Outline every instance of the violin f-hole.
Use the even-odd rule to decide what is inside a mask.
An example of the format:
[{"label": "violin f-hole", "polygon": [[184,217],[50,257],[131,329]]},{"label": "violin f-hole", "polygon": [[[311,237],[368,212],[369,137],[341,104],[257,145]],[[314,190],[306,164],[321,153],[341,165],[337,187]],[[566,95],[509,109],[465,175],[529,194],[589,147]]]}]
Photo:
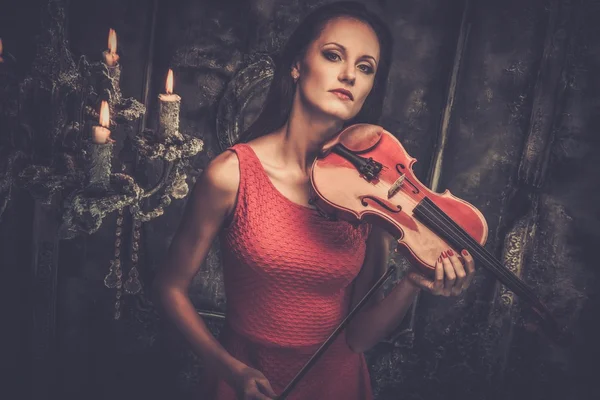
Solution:
[{"label": "violin f-hole", "polygon": [[402,207],[399,205],[394,205],[380,198],[368,195],[364,195],[366,196],[360,196],[361,204],[365,207],[369,205],[367,201],[365,200],[372,200],[387,210],[393,213],[399,213],[402,211]]},{"label": "violin f-hole", "polygon": [[[405,179],[405,183],[406,182],[411,186],[413,187],[413,194],[417,194],[420,193],[420,189],[413,184],[409,179]],[[405,166],[403,164],[399,163],[400,164],[396,164],[396,169],[398,173],[403,174],[404,174],[404,172],[400,170],[405,168]]]}]

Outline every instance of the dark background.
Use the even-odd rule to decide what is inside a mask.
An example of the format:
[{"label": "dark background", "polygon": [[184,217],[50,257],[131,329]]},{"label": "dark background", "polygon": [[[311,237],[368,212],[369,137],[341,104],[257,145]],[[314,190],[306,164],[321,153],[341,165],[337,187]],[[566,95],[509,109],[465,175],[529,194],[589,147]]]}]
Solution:
[{"label": "dark background", "polygon": [[[568,348],[557,347],[541,333],[526,329],[531,316],[522,310],[516,297],[512,305],[502,302],[503,289],[489,273],[481,269],[469,291],[458,299],[420,295],[405,335],[383,342],[367,353],[377,399],[558,400],[600,398],[596,363],[600,349],[598,247],[600,240],[600,159],[594,152],[600,149],[600,40],[600,2],[593,0],[479,0],[384,0],[365,2],[389,23],[395,38],[394,58],[381,125],[398,137],[417,162],[414,168],[419,179],[467,200],[481,210],[490,225],[486,248],[520,275],[546,303],[561,324],[573,331],[574,341]],[[202,365],[176,333],[161,322],[147,291],[123,298],[123,318],[113,320],[115,293],[102,284],[114,247],[116,215],[108,216],[98,232],[68,240],[51,240],[52,215],[24,190],[14,186],[10,202],[0,220],[3,309],[1,353],[0,396],[7,399],[200,399],[196,386]],[[51,22],[47,16],[59,8],[65,11],[58,23],[75,58],[82,55],[99,62],[110,26],[118,32],[122,95],[135,98],[148,106],[144,126],[155,127],[157,94],[162,91],[167,68],[174,68],[177,93],[182,97],[181,130],[204,140],[204,150],[194,158],[188,178],[190,186],[207,162],[221,151],[217,143],[215,116],[226,85],[251,54],[277,52],[302,16],[325,1],[308,0],[68,1],[21,0],[5,2],[0,11],[0,34],[5,48],[18,62],[15,84],[26,78],[40,53]],[[186,203],[178,199],[158,218],[143,225],[140,274],[146,288],[167,249]],[[218,248],[215,244],[195,281],[190,295],[198,308],[224,312],[225,302],[219,268]],[[158,173],[154,165],[133,164],[141,181],[153,182]],[[0,114],[10,114],[6,90],[0,96]],[[55,265],[56,285],[40,272]],[[44,136],[43,121],[39,121],[35,138]],[[217,334],[221,319],[210,320],[211,327]],[[150,94],[143,97],[146,78]],[[11,134],[4,125],[2,135]]]}]

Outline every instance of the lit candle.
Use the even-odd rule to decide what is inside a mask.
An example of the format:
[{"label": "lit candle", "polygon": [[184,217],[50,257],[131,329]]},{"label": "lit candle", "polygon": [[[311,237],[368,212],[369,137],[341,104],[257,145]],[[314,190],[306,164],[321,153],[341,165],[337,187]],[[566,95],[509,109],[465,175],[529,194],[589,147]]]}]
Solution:
[{"label": "lit candle", "polygon": [[104,62],[107,66],[112,67],[116,66],[118,64],[119,56],[116,52],[117,50],[117,38],[115,30],[111,28],[109,29],[108,44],[108,50],[105,50],[103,53]]},{"label": "lit candle", "polygon": [[109,110],[108,103],[103,100],[101,104],[101,107],[99,119],[99,125],[94,125],[92,128],[92,139],[93,143],[98,144],[105,144],[109,142],[115,142],[110,137],[111,132],[109,128],[110,121],[109,114]]},{"label": "lit candle", "polygon": [[92,142],[90,148],[90,162],[88,170],[88,190],[101,192],[109,189],[110,185],[111,164],[112,156],[112,149],[114,141],[110,137],[110,131],[108,127],[110,123],[108,102],[102,100],[99,120],[100,126],[96,125],[92,127]]},{"label": "lit candle", "polygon": [[103,51],[103,61],[107,68],[107,74],[110,79],[108,83],[110,95],[110,100],[112,104],[118,104],[121,100],[121,95],[119,81],[120,83],[121,66],[119,62],[119,56],[117,53],[117,36],[115,30],[111,28],[109,29],[108,42],[108,50]]},{"label": "lit candle", "polygon": [[14,68],[16,65],[16,60],[14,56],[7,51],[6,52],[4,51],[2,39],[0,37],[0,64],[4,64],[3,69],[5,65],[7,68],[10,66]]},{"label": "lit candle", "polygon": [[181,97],[173,93],[173,71],[169,68],[166,81],[166,94],[159,94],[159,128],[158,130],[160,138],[164,139],[172,135],[179,135],[179,118]]}]

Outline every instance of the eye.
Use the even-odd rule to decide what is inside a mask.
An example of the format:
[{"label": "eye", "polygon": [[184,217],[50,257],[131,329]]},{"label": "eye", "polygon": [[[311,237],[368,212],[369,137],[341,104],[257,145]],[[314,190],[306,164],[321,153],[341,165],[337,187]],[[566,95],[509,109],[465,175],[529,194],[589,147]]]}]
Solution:
[{"label": "eye", "polygon": [[367,74],[371,74],[374,73],[374,68],[367,64],[362,64],[358,66],[360,70]]},{"label": "eye", "polygon": [[340,57],[337,53],[329,51],[324,51],[326,52],[323,52],[324,57],[331,61],[336,61],[341,59]]},{"label": "eye", "polygon": [[361,64],[357,67],[364,73],[369,75],[375,72],[372,67],[368,64]]}]

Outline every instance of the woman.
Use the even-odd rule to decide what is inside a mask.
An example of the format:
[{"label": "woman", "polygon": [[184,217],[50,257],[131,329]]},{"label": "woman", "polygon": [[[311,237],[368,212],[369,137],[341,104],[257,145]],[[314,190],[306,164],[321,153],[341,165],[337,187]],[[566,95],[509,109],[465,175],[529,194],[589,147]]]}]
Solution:
[{"label": "woman", "polygon": [[[324,6],[311,13],[291,36],[280,58],[263,111],[238,143],[211,161],[194,187],[184,217],[171,245],[168,257],[156,280],[157,295],[166,315],[184,335],[208,368],[203,395],[208,399],[271,399],[281,392],[302,366],[386,269],[392,237],[375,226],[325,220],[309,202],[310,168],[322,144],[334,136],[345,126],[357,122],[376,123],[380,114],[391,57],[391,35],[382,22],[358,3],[340,2]],[[415,270],[410,270],[383,300],[381,295],[365,306],[290,394],[289,399],[372,399],[370,380],[363,354],[399,324],[420,289],[439,295],[459,295],[469,284],[474,272],[473,258],[465,252],[461,258],[450,251],[440,255],[432,281]],[[222,247],[225,289],[227,300],[226,324],[218,342],[211,334],[189,300],[187,291],[217,234]]]}]

